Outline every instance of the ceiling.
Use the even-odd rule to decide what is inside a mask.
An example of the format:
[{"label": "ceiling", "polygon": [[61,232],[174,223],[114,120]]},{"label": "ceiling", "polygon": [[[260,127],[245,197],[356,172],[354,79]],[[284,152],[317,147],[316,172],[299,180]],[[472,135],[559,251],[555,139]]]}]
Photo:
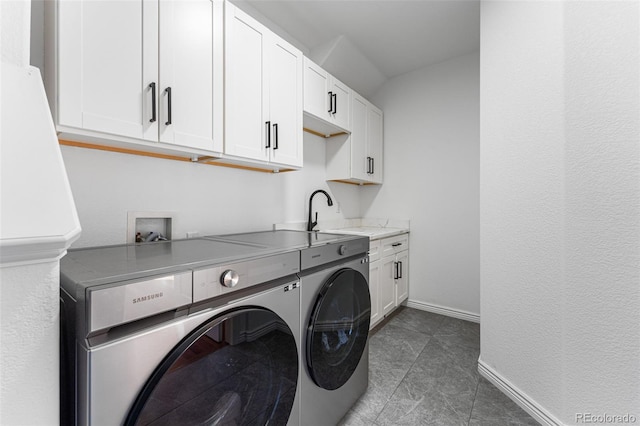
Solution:
[{"label": "ceiling", "polygon": [[[387,79],[431,65],[454,57],[479,50],[480,0],[249,0],[237,0],[235,4],[244,9],[248,5],[279,28],[272,28],[275,32],[283,31],[302,44],[308,56],[343,81],[366,96],[371,94]],[[358,90],[358,84],[365,86]]]}]

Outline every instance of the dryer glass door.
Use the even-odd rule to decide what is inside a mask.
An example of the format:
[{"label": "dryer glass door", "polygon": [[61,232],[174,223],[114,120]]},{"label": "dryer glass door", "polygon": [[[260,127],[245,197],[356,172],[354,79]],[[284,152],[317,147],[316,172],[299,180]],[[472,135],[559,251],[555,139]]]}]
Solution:
[{"label": "dryer glass door", "polygon": [[352,269],[345,268],[334,273],[320,290],[308,326],[306,341],[307,366],[311,377],[318,386],[330,390],[337,389],[347,382],[357,367],[359,363],[366,346],[369,328],[371,308],[370,297],[367,281],[361,273]]},{"label": "dryer glass door", "polygon": [[269,310],[254,308],[244,308],[219,315],[203,324],[186,338],[169,354],[147,382],[135,403],[126,421],[128,425],[228,425],[286,424],[294,403],[298,376],[298,354],[293,332],[281,318]]}]

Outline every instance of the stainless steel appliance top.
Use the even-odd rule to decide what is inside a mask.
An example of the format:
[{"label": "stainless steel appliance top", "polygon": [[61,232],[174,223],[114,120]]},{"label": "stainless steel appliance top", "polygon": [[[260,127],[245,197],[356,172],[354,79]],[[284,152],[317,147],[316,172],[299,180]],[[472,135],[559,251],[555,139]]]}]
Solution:
[{"label": "stainless steel appliance top", "polygon": [[253,287],[276,280],[296,280],[295,274],[300,271],[300,254],[297,248],[275,247],[201,238],[150,243],[94,247],[70,250],[61,261],[60,273],[62,292],[69,303],[75,305],[77,335],[90,340],[97,345],[120,335],[112,330],[122,325],[135,323],[140,327],[163,320],[159,314],[186,315],[186,308],[196,309],[216,299],[222,302],[235,294],[248,295]]},{"label": "stainless steel appliance top", "polygon": [[359,238],[357,235],[349,235],[319,232],[313,231],[275,230],[273,231],[265,231],[209,236],[205,238],[217,241],[222,241],[238,243],[242,243],[257,247],[270,247],[276,249],[303,249],[311,247],[338,243]]},{"label": "stainless steel appliance top", "polygon": [[369,249],[369,241],[368,237],[353,235],[338,234],[310,231],[277,230],[271,231],[255,232],[206,237],[213,240],[249,244],[256,247],[289,248],[296,248],[301,250],[301,270],[313,268],[357,255],[366,255]]},{"label": "stainless steel appliance top", "polygon": [[[101,285],[141,279],[149,277],[177,273],[186,270],[240,262],[281,253],[301,251],[301,267],[306,268],[323,264],[359,253],[365,253],[368,249],[368,239],[362,236],[300,231],[279,230],[210,236],[201,238],[150,243],[118,245],[72,249],[61,259],[61,286],[70,294],[76,294],[78,290]],[[313,253],[305,253],[312,249]]]},{"label": "stainless steel appliance top", "polygon": [[205,266],[237,262],[247,259],[295,250],[252,245],[199,238],[200,239],[177,240],[151,243],[120,245],[72,249],[61,259],[61,284],[70,294],[74,294],[76,285],[87,287],[147,277],[153,275],[167,274]]},{"label": "stainless steel appliance top", "polygon": [[299,272],[356,256],[366,256],[370,244],[367,237],[300,231],[266,231],[149,243],[71,249],[61,261],[61,286],[77,306],[79,331],[82,336],[97,336],[114,327],[170,311],[183,311],[185,307],[195,306],[237,291],[249,291],[251,287],[277,279],[293,277]]},{"label": "stainless steel appliance top", "polygon": [[368,253],[370,241],[367,237],[356,236],[356,238],[345,238],[330,244],[312,246],[300,251],[300,267],[301,271],[311,271],[315,268],[320,267],[339,261],[344,262],[345,260],[355,256],[366,257]]}]

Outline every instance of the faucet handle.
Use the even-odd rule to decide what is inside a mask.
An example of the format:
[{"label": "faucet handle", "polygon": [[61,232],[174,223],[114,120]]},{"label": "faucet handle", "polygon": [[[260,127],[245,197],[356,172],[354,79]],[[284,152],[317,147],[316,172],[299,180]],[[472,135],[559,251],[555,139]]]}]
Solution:
[{"label": "faucet handle", "polygon": [[317,224],[318,214],[316,211],[315,216],[315,221],[311,221],[311,215],[310,218],[310,222],[308,226],[308,231],[312,231],[315,229],[313,229]]}]

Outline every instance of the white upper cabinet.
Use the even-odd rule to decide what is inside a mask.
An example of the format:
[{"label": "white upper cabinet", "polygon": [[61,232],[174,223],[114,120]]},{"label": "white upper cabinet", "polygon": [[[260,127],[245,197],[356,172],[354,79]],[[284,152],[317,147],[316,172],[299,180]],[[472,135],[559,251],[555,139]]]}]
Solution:
[{"label": "white upper cabinet", "polygon": [[267,29],[256,21],[228,2],[225,6],[225,142],[224,153],[232,155],[268,162],[269,156],[267,141],[270,128],[263,120],[264,113],[268,108],[268,89],[267,82],[263,75],[264,48]]},{"label": "white upper cabinet", "polygon": [[[70,127],[150,140],[158,140],[157,122],[151,122],[150,96],[149,83],[158,81],[158,4],[139,0],[123,2],[99,1],[62,1],[57,4],[57,29],[58,33],[57,58],[57,124]],[[117,31],[113,30],[117,22]]]},{"label": "white upper cabinet", "polygon": [[368,178],[369,182],[379,184],[383,182],[382,172],[383,148],[383,114],[381,110],[369,102],[367,109],[367,150],[367,164],[371,161],[371,165],[368,169]]},{"label": "white upper cabinet", "polygon": [[47,79],[54,87],[53,109],[59,133],[73,137],[86,136],[105,140],[115,135],[119,141],[141,140],[213,151],[222,151],[222,130],[219,122],[222,91],[222,55],[220,43],[216,41],[214,19],[222,20],[222,3],[217,0],[187,0],[183,1],[133,0],[123,1],[91,0],[62,1],[47,5],[53,13],[57,38],[53,58],[49,53],[47,62],[55,71],[55,77]]},{"label": "white upper cabinet", "polygon": [[336,136],[326,140],[326,158],[327,180],[338,181],[360,184],[380,184],[384,181],[382,176],[383,144],[383,112],[353,90],[351,96],[351,135]]},{"label": "white upper cabinet", "polygon": [[329,95],[328,91],[330,75],[323,69],[317,65],[305,56],[304,59],[304,112],[320,118],[329,119]]},{"label": "white upper cabinet", "polygon": [[271,161],[281,164],[302,167],[303,163],[303,144],[302,105],[303,101],[302,68],[303,53],[273,34],[273,40],[269,45],[270,52],[269,59],[269,118],[272,128],[272,142]]},{"label": "white upper cabinet", "polygon": [[348,142],[350,145],[350,176],[346,176],[346,171],[339,172],[343,179],[347,178],[351,178],[366,182],[369,178],[369,172],[371,168],[371,162],[368,155],[367,133],[368,101],[361,97],[354,94],[352,101],[352,132]]},{"label": "white upper cabinet", "polygon": [[[277,170],[303,167],[303,56],[301,52],[229,2],[221,0],[60,0],[45,2],[46,20],[52,24],[45,39],[46,86],[60,139],[95,143],[149,153],[179,154],[203,161],[214,161]],[[341,108],[340,100],[333,107]]]},{"label": "white upper cabinet", "polygon": [[216,79],[222,72],[222,66],[218,60],[219,69],[214,68],[214,57],[213,53],[216,49],[214,41],[214,3],[210,0],[190,0],[186,1],[160,1],[160,35],[159,40],[160,70],[158,107],[160,122],[160,141],[208,150],[214,149],[214,95],[223,96],[214,92],[214,73]]},{"label": "white upper cabinet", "polygon": [[302,130],[302,52],[277,36],[253,18],[228,2],[225,11],[225,138],[224,154],[271,163],[287,167],[301,167],[303,159]]},{"label": "white upper cabinet", "polygon": [[306,128],[325,135],[330,135],[338,133],[351,131],[351,89],[305,56],[304,61],[304,107],[305,119],[304,124]]},{"label": "white upper cabinet", "polygon": [[331,111],[330,114],[333,121],[337,126],[349,131],[351,130],[350,104],[351,100],[351,89],[347,86],[335,78],[333,76],[330,81],[330,89],[328,94],[330,95],[332,100],[329,106]]}]

